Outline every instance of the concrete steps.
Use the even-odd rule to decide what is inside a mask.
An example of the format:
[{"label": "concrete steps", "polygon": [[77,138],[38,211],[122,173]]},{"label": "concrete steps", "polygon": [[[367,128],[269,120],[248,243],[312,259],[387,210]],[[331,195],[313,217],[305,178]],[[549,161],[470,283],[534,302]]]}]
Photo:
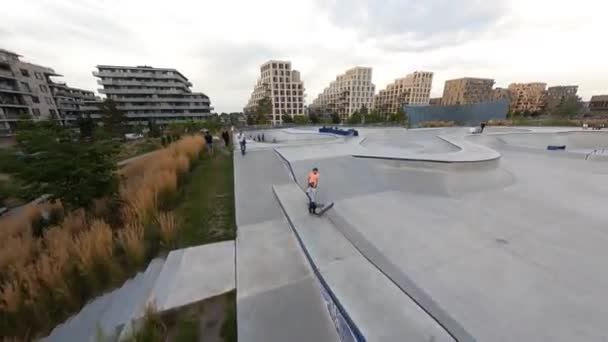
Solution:
[{"label": "concrete steps", "polygon": [[149,265],[145,272],[141,272],[125,282],[122,287],[105,294],[93,300],[84,306],[79,313],[54,329],[43,341],[53,342],[74,341],[111,341],[116,340],[123,326],[136,316],[134,315],[144,309],[151,285],[155,283],[156,279],[162,268],[164,263],[163,259],[154,259]]},{"label": "concrete steps", "polygon": [[83,307],[80,312],[55,328],[48,337],[41,339],[48,342],[85,341],[97,342],[102,341],[125,341],[136,331],[149,305],[153,305],[154,309],[160,312],[177,308],[228,292],[235,288],[234,240],[172,251],[165,260],[161,259],[152,260],[145,271],[126,281],[123,286],[94,299]]}]

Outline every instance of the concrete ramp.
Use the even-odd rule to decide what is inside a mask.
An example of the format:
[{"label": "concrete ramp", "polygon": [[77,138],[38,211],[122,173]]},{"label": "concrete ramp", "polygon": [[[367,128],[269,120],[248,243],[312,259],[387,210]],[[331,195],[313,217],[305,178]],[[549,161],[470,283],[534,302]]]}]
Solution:
[{"label": "concrete ramp", "polygon": [[359,335],[367,341],[455,341],[441,326],[377,268],[364,257],[327,218],[307,214],[305,195],[295,183],[272,187],[283,209],[300,240],[313,266],[324,285],[355,336]]},{"label": "concrete ramp", "polygon": [[510,145],[524,147],[540,149],[546,149],[548,145],[566,145],[566,151],[589,152],[596,149],[608,148],[608,132],[577,131],[575,132],[541,133],[525,133],[503,134],[498,137],[501,140]]}]

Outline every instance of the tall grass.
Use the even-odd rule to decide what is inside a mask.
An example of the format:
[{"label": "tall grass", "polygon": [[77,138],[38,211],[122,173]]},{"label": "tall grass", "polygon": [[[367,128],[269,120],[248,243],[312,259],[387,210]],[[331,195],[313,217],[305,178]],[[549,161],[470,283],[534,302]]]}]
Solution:
[{"label": "tall grass", "polygon": [[182,139],[162,149],[136,160],[119,170],[121,182],[118,198],[98,199],[90,212],[81,209],[65,213],[60,203],[44,203],[25,207],[20,213],[0,220],[0,318],[0,337],[28,340],[47,333],[52,327],[74,313],[92,297],[125,280],[129,273],[141,268],[147,258],[153,256],[159,248],[171,246],[179,229],[175,215],[162,209],[175,198],[180,180],[190,169],[191,161],[198,158],[204,146],[204,139],[198,135]]}]

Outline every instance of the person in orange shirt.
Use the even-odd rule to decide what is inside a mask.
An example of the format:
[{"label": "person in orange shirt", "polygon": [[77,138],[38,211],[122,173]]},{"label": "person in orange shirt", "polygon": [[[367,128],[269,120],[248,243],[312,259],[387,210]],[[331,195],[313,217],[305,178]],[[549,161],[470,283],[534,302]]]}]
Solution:
[{"label": "person in orange shirt", "polygon": [[316,200],[316,196],[319,179],[319,173],[317,168],[315,166],[309,174],[307,178],[307,188],[306,193],[309,199],[309,213],[314,214],[316,213],[316,207],[317,209]]}]

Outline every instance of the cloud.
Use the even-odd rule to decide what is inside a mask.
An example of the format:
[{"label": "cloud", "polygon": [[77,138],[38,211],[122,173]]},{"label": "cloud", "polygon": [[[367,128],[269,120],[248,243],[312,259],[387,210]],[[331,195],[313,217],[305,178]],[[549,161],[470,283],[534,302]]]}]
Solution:
[{"label": "cloud", "polygon": [[23,55],[25,60],[52,67],[71,85],[87,89],[99,88],[91,73],[97,64],[146,65],[177,68],[195,84],[192,90],[206,92],[218,112],[242,110],[259,75],[259,66],[268,59],[292,60],[292,66],[302,72],[309,103],[340,73],[356,65],[373,67],[373,81],[379,90],[394,79],[416,70],[435,71],[433,94],[441,94],[444,79],[466,76],[493,77],[501,86],[514,81],[546,81],[552,84],[577,83],[584,98],[598,92],[608,92],[608,74],[601,42],[608,29],[608,22],[600,17],[608,8],[608,3],[594,0],[578,0],[575,7],[569,0],[499,0],[495,1],[465,0],[460,1],[438,0],[419,1],[407,0],[324,0],[308,1],[286,0],[181,0],[161,1],[139,0],[21,0],[8,2],[0,16],[0,47]]},{"label": "cloud", "polygon": [[421,52],[443,47],[461,44],[489,31],[496,26],[507,12],[507,4],[505,0],[488,1],[476,0],[463,0],[459,1],[439,0],[418,1],[414,0],[387,0],[383,1],[363,0],[334,0],[324,5],[329,13],[330,20],[339,26],[357,31],[362,39],[369,39],[376,40],[380,48],[390,51]]}]

